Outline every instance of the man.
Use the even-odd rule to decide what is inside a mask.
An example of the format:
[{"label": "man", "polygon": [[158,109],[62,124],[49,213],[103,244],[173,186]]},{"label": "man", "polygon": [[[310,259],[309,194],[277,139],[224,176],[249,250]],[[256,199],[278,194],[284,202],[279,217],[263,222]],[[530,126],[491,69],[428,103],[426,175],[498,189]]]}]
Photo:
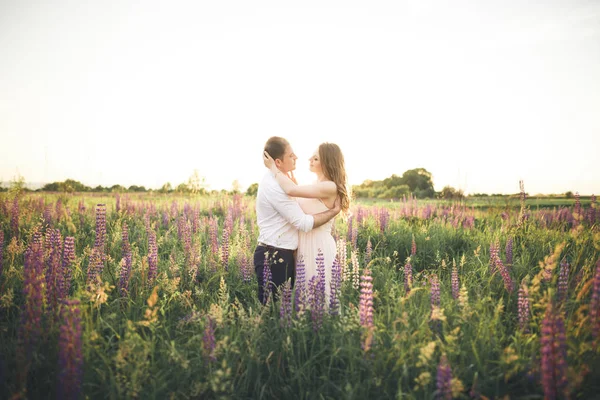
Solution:
[{"label": "man", "polygon": [[[295,276],[295,264],[294,253],[298,246],[298,230],[307,232],[324,224],[340,212],[341,206],[339,198],[335,200],[334,208],[315,215],[306,215],[295,200],[287,196],[276,180],[272,172],[268,171],[259,184],[256,203],[257,220],[259,231],[258,243],[254,255],[254,266],[258,281],[258,293],[259,299],[264,305],[267,299],[265,295],[264,268],[266,262],[269,266],[271,273],[270,277],[272,294],[276,295],[277,289],[290,278],[293,287]],[[264,151],[268,152],[274,160],[279,172],[289,175],[295,168],[296,157],[290,144],[283,138],[277,136],[269,138],[265,145]]]}]

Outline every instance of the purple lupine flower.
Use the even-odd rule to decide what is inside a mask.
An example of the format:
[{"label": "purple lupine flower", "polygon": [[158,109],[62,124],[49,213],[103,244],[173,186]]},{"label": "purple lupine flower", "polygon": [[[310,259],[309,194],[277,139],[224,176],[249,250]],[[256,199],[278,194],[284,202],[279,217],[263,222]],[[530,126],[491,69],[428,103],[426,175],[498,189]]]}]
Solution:
[{"label": "purple lupine flower", "polygon": [[131,274],[132,262],[132,254],[130,250],[127,250],[123,255],[121,263],[121,268],[119,276],[119,292],[122,297],[126,297],[129,292],[129,283]]},{"label": "purple lupine flower", "polygon": [[3,260],[4,240],[4,231],[0,229],[0,277],[2,276],[3,270]]},{"label": "purple lupine flower", "polygon": [[437,368],[436,383],[437,390],[436,394],[436,398],[439,399],[452,400],[452,389],[451,385],[452,377],[452,373],[450,365],[445,354],[443,354],[440,359],[440,361]]},{"label": "purple lupine flower", "polygon": [[410,252],[411,257],[414,257],[416,255],[417,247],[416,249],[416,244],[415,239],[413,234],[412,238],[411,249],[411,254]]},{"label": "purple lupine flower", "polygon": [[57,311],[59,300],[61,297],[61,289],[63,277],[61,272],[62,272],[61,258],[63,250],[62,247],[62,240],[60,232],[58,229],[49,229],[49,237],[46,241],[50,248],[47,261],[46,274],[46,298],[48,309],[49,310]]},{"label": "purple lupine flower", "polygon": [[89,258],[89,262],[87,271],[87,275],[86,282],[88,286],[93,283],[97,283],[102,272],[103,268],[102,256],[96,248],[93,248]]},{"label": "purple lupine flower", "polygon": [[195,234],[199,232],[200,228],[200,210],[197,208],[195,208],[194,211],[192,223],[192,232]]},{"label": "purple lupine flower", "polygon": [[228,233],[228,237],[231,237],[233,233],[234,223],[234,214],[237,212],[231,207],[230,206],[226,215],[223,227],[227,232]]},{"label": "purple lupine flower", "polygon": [[340,307],[339,299],[341,287],[342,277],[341,267],[337,258],[335,257],[332,266],[332,274],[330,288],[330,304],[329,309],[330,315],[339,315],[339,305]]},{"label": "purple lupine flower", "polygon": [[53,222],[52,213],[52,208],[50,204],[45,206],[43,217],[44,221],[45,224],[50,226]]},{"label": "purple lupine flower", "polygon": [[167,211],[163,211],[162,214],[162,224],[163,228],[167,229],[169,225],[170,218],[168,213]]},{"label": "purple lupine flower", "polygon": [[373,301],[373,288],[371,272],[369,268],[365,267],[363,271],[363,275],[361,277],[361,284],[360,282],[361,290],[359,304],[359,308],[360,322],[361,326],[365,328],[370,328],[374,327],[373,312],[374,314]]},{"label": "purple lupine flower", "polygon": [[525,332],[528,332],[528,326],[531,313],[530,303],[529,299],[528,290],[527,286],[523,283],[519,289],[518,294],[518,312],[519,328]]},{"label": "purple lupine flower", "polygon": [[177,217],[178,215],[178,204],[176,200],[173,200],[171,203],[170,213],[173,218]]},{"label": "purple lupine flower", "polygon": [[154,230],[150,230],[148,238],[148,286],[152,286],[153,283],[157,275],[158,269],[158,251],[156,233]]},{"label": "purple lupine flower", "polygon": [[459,281],[458,270],[456,265],[454,265],[453,268],[451,276],[452,296],[455,300],[458,299],[459,295],[459,289],[460,289],[459,285]]},{"label": "purple lupine flower", "polygon": [[513,237],[509,237],[507,241],[505,252],[506,254],[506,265],[508,266],[512,266],[513,262]]},{"label": "purple lupine flower", "polygon": [[296,312],[302,311],[306,305],[306,301],[307,293],[305,276],[305,265],[302,254],[300,254],[297,260],[296,265],[296,269],[295,292],[295,304]]},{"label": "purple lupine flower", "polygon": [[405,291],[408,295],[412,287],[413,281],[413,274],[411,262],[410,258],[407,258],[406,262],[404,266],[404,283]]},{"label": "purple lupine flower", "polygon": [[440,283],[436,274],[433,274],[431,279],[430,300],[432,308],[435,307],[439,307],[441,303]]},{"label": "purple lupine flower", "polygon": [[591,298],[589,311],[590,315],[590,319],[592,327],[592,334],[594,339],[597,339],[600,335],[600,258],[597,262],[596,269],[593,282],[592,294]]},{"label": "purple lupine flower", "polygon": [[238,259],[239,259],[238,263],[240,266],[240,268],[242,276],[242,280],[245,282],[250,282],[252,278],[252,270],[250,265],[248,261],[248,258],[244,252],[243,252],[238,255]]},{"label": "purple lupine flower", "polygon": [[218,254],[219,245],[218,240],[218,221],[215,217],[211,217],[209,221],[209,231],[210,243],[210,247],[212,254]]},{"label": "purple lupine flower", "polygon": [[214,353],[216,347],[215,332],[215,326],[214,322],[210,316],[207,316],[204,330],[203,339],[203,348],[204,352],[207,362],[216,362],[216,357]]},{"label": "purple lupine flower", "polygon": [[569,269],[569,264],[564,258],[560,264],[560,268],[558,282],[558,289],[557,293],[558,299],[561,302],[565,300],[567,296],[568,283]]},{"label": "purple lupine flower", "polygon": [[319,283],[318,287],[322,292],[322,297],[324,301],[328,297],[326,293],[326,286],[325,281],[326,283],[325,266],[323,251],[319,248],[317,252],[316,263],[316,269],[317,275],[319,279]]},{"label": "purple lupine flower", "polygon": [[319,330],[322,325],[323,320],[325,303],[324,292],[321,287],[321,280],[319,276],[315,275],[310,279],[308,283],[309,301],[312,325],[315,332]]},{"label": "purple lupine flower", "polygon": [[41,235],[36,232],[32,241],[25,253],[25,261],[23,271],[23,288],[22,290],[24,299],[21,314],[21,321],[18,334],[19,340],[18,356],[27,364],[42,332],[42,314],[43,314],[45,290],[43,269],[44,263],[43,245]]},{"label": "purple lupine flower", "polygon": [[563,318],[561,313],[555,312],[552,302],[549,302],[541,326],[541,381],[545,398],[550,399],[561,398],[567,394],[566,338]]},{"label": "purple lupine flower", "polygon": [[292,295],[291,280],[287,280],[282,287],[282,297],[280,305],[280,320],[281,326],[288,328],[291,327],[292,321]]},{"label": "purple lupine flower", "polygon": [[11,216],[11,228],[12,236],[14,237],[18,237],[19,233],[19,202],[18,195],[16,195],[14,199],[13,204]]},{"label": "purple lupine flower", "polygon": [[372,254],[372,244],[370,238],[369,238],[366,246],[365,255],[364,259],[365,265],[368,265],[371,260]]},{"label": "purple lupine flower", "polygon": [[116,194],[115,197],[116,204],[115,209],[117,213],[119,213],[121,209],[121,198],[119,194]]},{"label": "purple lupine flower", "polygon": [[512,279],[507,268],[506,267],[498,256],[496,256],[496,259],[495,264],[501,275],[504,283],[505,289],[511,294],[514,289],[514,284]]},{"label": "purple lupine flower", "polygon": [[182,241],[183,236],[183,232],[186,224],[185,216],[180,216],[177,220],[177,230],[178,240],[181,241]]},{"label": "purple lupine flower", "polygon": [[[554,338],[553,345],[554,357],[555,371],[554,375],[556,384],[557,392],[565,395],[567,394],[568,378],[567,373],[568,369],[567,360],[567,353],[566,332],[563,314],[555,311],[554,316]],[[569,396],[563,396],[566,398]]]},{"label": "purple lupine flower", "polygon": [[79,305],[79,300],[65,300],[61,311],[62,321],[60,329],[59,340],[58,371],[57,398],[62,399],[76,399],[81,398],[81,394],[83,373],[82,331],[81,320]]},{"label": "purple lupine flower", "polygon": [[541,354],[541,382],[544,394],[546,399],[556,399],[556,392],[554,384],[553,344],[554,328],[553,320],[552,316],[551,303],[549,303],[543,320],[541,326],[541,335],[540,342],[541,346],[540,350]]},{"label": "purple lupine flower", "polygon": [[263,304],[267,303],[270,297],[271,292],[273,287],[271,270],[268,259],[269,255],[268,253],[265,253],[265,257],[263,271]]},{"label": "purple lupine flower", "polygon": [[104,261],[106,257],[105,249],[106,239],[106,204],[97,204],[96,209],[96,234],[94,247],[98,250],[102,258],[102,261]]},{"label": "purple lupine flower", "polygon": [[230,234],[229,230],[224,228],[223,233],[221,245],[221,254],[222,256],[221,261],[225,271],[228,271],[229,256],[230,238]]},{"label": "purple lupine flower", "polygon": [[388,210],[384,207],[382,207],[379,212],[379,224],[381,232],[383,233],[386,229],[388,225],[389,221],[389,214]]}]

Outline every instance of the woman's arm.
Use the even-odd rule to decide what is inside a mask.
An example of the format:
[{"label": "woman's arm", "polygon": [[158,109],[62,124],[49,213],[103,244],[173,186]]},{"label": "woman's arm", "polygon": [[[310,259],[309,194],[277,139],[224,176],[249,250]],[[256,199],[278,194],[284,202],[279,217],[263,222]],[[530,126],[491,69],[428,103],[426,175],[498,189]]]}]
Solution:
[{"label": "woman's arm", "polygon": [[264,164],[273,172],[278,183],[287,195],[295,197],[312,198],[329,198],[337,195],[337,188],[334,182],[329,181],[323,182],[319,182],[309,185],[297,185],[276,166],[274,161],[266,151]]}]

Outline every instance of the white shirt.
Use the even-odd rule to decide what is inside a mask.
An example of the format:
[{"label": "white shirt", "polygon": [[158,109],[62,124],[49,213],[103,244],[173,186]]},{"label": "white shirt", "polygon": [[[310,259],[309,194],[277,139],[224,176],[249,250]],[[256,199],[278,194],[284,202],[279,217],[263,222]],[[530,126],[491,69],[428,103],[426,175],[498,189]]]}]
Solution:
[{"label": "white shirt", "polygon": [[277,182],[273,175],[269,170],[264,176],[258,187],[256,206],[257,221],[259,230],[258,242],[268,245],[285,249],[296,250],[298,246],[298,231],[308,232],[313,229],[314,221],[313,216],[304,213],[297,202],[286,194]]}]

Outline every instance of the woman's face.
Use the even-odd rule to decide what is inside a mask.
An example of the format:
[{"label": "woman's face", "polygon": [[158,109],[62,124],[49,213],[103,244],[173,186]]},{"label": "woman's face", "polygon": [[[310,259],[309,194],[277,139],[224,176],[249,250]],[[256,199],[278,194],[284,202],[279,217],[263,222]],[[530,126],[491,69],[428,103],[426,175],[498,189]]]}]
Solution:
[{"label": "woman's face", "polygon": [[314,173],[321,173],[322,171],[318,149],[317,149],[310,158],[309,161],[309,170]]}]

